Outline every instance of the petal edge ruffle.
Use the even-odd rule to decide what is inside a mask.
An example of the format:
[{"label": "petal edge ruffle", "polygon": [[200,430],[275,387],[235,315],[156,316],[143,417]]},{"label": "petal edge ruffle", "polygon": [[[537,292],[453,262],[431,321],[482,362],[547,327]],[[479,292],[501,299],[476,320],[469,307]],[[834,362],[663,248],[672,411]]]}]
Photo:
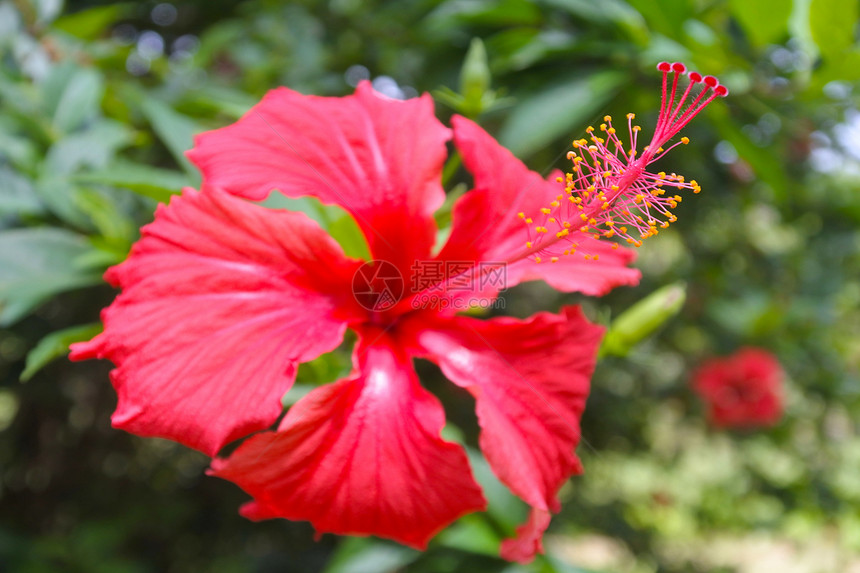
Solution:
[{"label": "petal edge ruffle", "polygon": [[403,330],[415,352],[437,363],[448,378],[474,395],[480,430],[479,444],[496,476],[517,495],[533,507],[530,521],[518,531],[518,537],[503,547],[519,561],[528,562],[540,548],[540,536],[548,523],[549,513],[559,511],[557,492],[568,478],[583,470],[574,450],[580,439],[579,420],[584,407],[603,329],[589,323],[577,307],[565,307],[559,316],[541,312],[525,321],[505,317],[483,321],[463,316],[427,318],[404,325]]},{"label": "petal edge ruffle", "polygon": [[432,214],[445,201],[440,174],[447,155],[446,143],[452,132],[436,119],[430,95],[403,101],[393,100],[374,91],[369,82],[362,82],[353,95],[337,98],[304,95],[286,88],[272,90],[238,122],[226,127],[198,135],[188,156],[202,171],[205,183],[218,186],[235,195],[260,200],[276,189],[290,197],[313,196],[325,203],[340,205],[353,216],[367,239],[372,257],[394,263],[405,277],[414,261],[427,259],[435,239],[436,225]]},{"label": "petal edge ruffle", "polygon": [[127,261],[108,270],[105,279],[124,290],[102,314],[105,330],[91,341],[72,345],[70,359],[107,358],[116,365],[110,376],[120,399],[112,419],[114,426],[139,435],[170,438],[212,456],[228,442],[273,424],[282,410],[280,399],[293,383],[296,366],[336,347],[341,342],[347,321],[361,311],[348,295],[351,276],[360,263],[345,257],[339,246],[305,215],[262,208],[211,188],[204,192],[188,190],[157,210],[155,221],[144,228]]},{"label": "petal edge ruffle", "polygon": [[438,437],[445,420],[440,403],[420,386],[407,356],[382,332],[365,332],[370,345],[359,344],[355,351],[357,370],[351,377],[316,389],[297,403],[289,412],[276,432],[264,432],[246,440],[229,458],[213,460],[211,474],[234,482],[255,498],[254,504],[243,507],[243,514],[254,519],[277,517],[310,521],[319,533],[376,535],[422,549],[437,532],[459,516],[484,508],[486,503],[470,469],[463,448]]}]

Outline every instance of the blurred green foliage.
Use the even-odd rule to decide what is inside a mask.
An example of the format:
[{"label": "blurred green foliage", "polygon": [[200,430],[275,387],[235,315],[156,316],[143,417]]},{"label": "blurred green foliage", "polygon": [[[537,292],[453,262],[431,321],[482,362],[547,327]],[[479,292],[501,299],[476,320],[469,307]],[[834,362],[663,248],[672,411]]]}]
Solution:
[{"label": "blurred green foliage", "polygon": [[[0,16],[0,571],[216,571],[326,571],[330,573],[404,571],[664,571],[675,572],[788,570],[849,570],[860,550],[860,151],[858,4],[852,0],[541,0],[273,1],[97,4],[38,0],[1,0]],[[564,508],[549,532],[546,557],[525,568],[497,559],[498,542],[521,521],[525,509],[498,484],[474,450],[476,427],[470,404],[429,365],[419,364],[423,381],[442,398],[452,423],[445,431],[473,449],[474,467],[492,502],[488,516],[467,516],[440,535],[425,554],[375,540],[326,538],[315,544],[309,525],[278,521],[254,524],[236,515],[245,496],[230,484],[204,477],[205,457],[164,441],[140,439],[109,429],[114,399],[105,364],[63,362],[68,344],[95,333],[99,312],[115,294],[99,280],[104,268],[122,261],[157,204],[200,179],[183,155],[197,132],[231,123],[275,85],[323,95],[346,95],[361,78],[404,98],[427,90],[438,94],[442,119],[456,111],[476,118],[536,171],[560,168],[570,140],[602,114],[636,111],[646,132],[655,123],[659,84],[655,62],[675,59],[719,78],[733,91],[686,130],[693,143],[664,159],[664,169],[697,178],[705,192],[678,207],[680,222],[639,249],[643,285],[591,301],[529,283],[505,293],[509,313],[520,316],[578,301],[604,323],[666,284],[687,284],[684,308],[652,336],[622,323],[609,340],[623,340],[597,368],[579,450],[587,471],[562,491]],[[688,387],[688,371],[706,356],[728,353],[742,345],[760,345],[776,353],[788,374],[786,416],[774,429],[748,433],[711,431]],[[336,210],[303,200],[287,203],[312,215],[354,254],[365,252],[352,221]],[[334,379],[349,368],[348,347],[302,367],[295,393]],[[453,162],[445,174],[451,197],[461,192],[467,175]],[[451,201],[437,219],[449,223]]]}]

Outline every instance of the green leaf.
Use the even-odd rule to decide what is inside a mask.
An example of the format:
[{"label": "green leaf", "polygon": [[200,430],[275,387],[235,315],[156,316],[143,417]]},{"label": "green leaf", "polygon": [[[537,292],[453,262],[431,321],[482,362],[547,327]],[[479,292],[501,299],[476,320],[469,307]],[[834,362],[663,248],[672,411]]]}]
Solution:
[{"label": "green leaf", "polygon": [[105,6],[99,6],[79,11],[69,15],[62,16],[54,22],[53,27],[78,38],[86,40],[94,40],[108,31],[109,26],[133,12],[134,5],[130,3],[118,3]]},{"label": "green leaf", "polygon": [[136,228],[131,219],[124,213],[120,211],[116,203],[103,193],[93,189],[78,189],[74,197],[75,206],[89,217],[95,227],[102,236],[109,239],[118,239],[129,244]]},{"label": "green leaf", "polygon": [[392,573],[411,563],[421,556],[421,552],[388,542],[365,538],[346,538],[341,542],[322,573]]},{"label": "green leaf", "polygon": [[333,221],[346,213],[342,208],[334,205],[326,205],[317,199],[309,196],[294,198],[287,197],[279,192],[272,192],[268,198],[261,202],[263,206],[274,209],[283,209],[293,211],[302,212],[319,224],[322,229],[328,230]]},{"label": "green leaf", "polygon": [[49,149],[45,161],[45,167],[54,174],[66,175],[84,168],[93,168],[97,169],[106,167],[118,150],[128,145],[133,140],[133,135],[129,127],[117,121],[105,119],[101,119],[86,129],[75,133],[59,140]]},{"label": "green leaf", "polygon": [[27,354],[25,368],[21,376],[21,381],[27,381],[36,373],[52,361],[68,354],[69,346],[73,343],[89,340],[102,331],[102,323],[92,323],[56,331],[42,338],[31,351]]},{"label": "green leaf", "polygon": [[626,0],[630,5],[643,16],[647,24],[647,28],[653,32],[659,32],[670,38],[679,39],[683,32],[683,23],[689,18],[694,16],[694,10],[697,4],[688,0],[662,0],[658,1],[650,0]]},{"label": "green leaf", "polygon": [[788,32],[788,23],[791,15],[793,0],[730,0],[730,6],[732,14],[742,26],[747,36],[755,46],[761,47],[771,43],[778,43]]},{"label": "green leaf", "polygon": [[0,216],[9,215],[17,216],[35,214],[39,213],[44,209],[34,190],[32,182],[14,171],[0,166]]},{"label": "green leaf", "polygon": [[515,108],[500,134],[499,139],[501,143],[515,154],[521,157],[527,156],[538,151],[551,142],[565,135],[572,137],[572,133],[580,131],[584,124],[605,106],[627,80],[626,73],[615,71],[602,71],[586,75],[578,74],[546,88],[538,93],[522,100]]},{"label": "green leaf", "polygon": [[340,245],[344,250],[345,254],[350,257],[366,260],[370,260],[371,256],[367,242],[363,234],[352,216],[348,214],[344,214],[333,221],[328,230],[330,234]]},{"label": "green leaf", "polygon": [[57,228],[37,227],[0,232],[0,326],[7,326],[23,317],[44,301],[61,292],[102,282],[100,273],[82,267],[78,260],[92,249],[83,236]]},{"label": "green leaf", "polygon": [[16,167],[29,171],[36,162],[37,158],[40,154],[32,138],[28,137],[16,136],[11,132],[15,129],[10,125],[4,125],[3,117],[0,117],[0,156]]},{"label": "green leaf", "polygon": [[516,527],[520,525],[526,520],[528,511],[526,504],[512,493],[497,477],[483,455],[479,451],[466,447],[470,465],[475,479],[479,484],[488,503],[487,514],[506,530],[507,535],[513,534]]},{"label": "green leaf", "polygon": [[812,0],[809,15],[809,21],[812,37],[819,49],[824,60],[834,60],[854,45],[854,30],[856,26],[860,9],[856,0]]},{"label": "green leaf", "polygon": [[614,24],[626,31],[629,37],[638,45],[647,45],[649,38],[649,30],[642,15],[625,2],[621,0],[601,0],[597,3],[593,0],[542,0],[542,3],[563,9],[579,17],[598,24]]},{"label": "green leaf", "polygon": [[319,224],[322,229],[327,231],[340,245],[347,256],[369,260],[371,256],[366,239],[352,216],[343,209],[335,205],[327,205],[312,197],[289,198],[275,191],[261,204],[269,208],[290,210],[304,213]]},{"label": "green leaf", "polygon": [[156,99],[147,98],[141,103],[141,108],[155,132],[171,153],[179,165],[193,178],[195,185],[199,184],[200,176],[193,164],[185,156],[185,152],[193,147],[193,136],[204,130],[190,118],[177,112],[164,103]]},{"label": "green leaf", "polygon": [[437,536],[436,541],[444,546],[473,553],[497,557],[501,540],[498,532],[494,529],[483,515],[470,514],[460,519],[450,527],[444,530]]},{"label": "green leaf", "polygon": [[[437,226],[440,230],[450,227],[452,220],[452,214],[454,206],[457,202],[464,194],[468,190],[468,186],[463,183],[459,183],[447,192],[444,203],[434,214],[434,218],[436,222]],[[454,156],[459,159],[459,155]]]},{"label": "green leaf", "polygon": [[96,171],[88,172],[73,176],[72,180],[79,183],[104,184],[128,189],[134,192],[154,199],[160,202],[168,202],[171,196],[180,193],[183,187],[194,185],[194,180],[185,173],[173,170],[164,169],[120,160],[116,160],[108,168]]},{"label": "green leaf", "polygon": [[87,123],[93,121],[100,113],[100,108],[105,89],[103,77],[93,68],[79,68],[71,64],[65,64],[56,67],[44,84],[45,97],[49,112],[52,117],[52,125],[54,129],[62,133],[70,133],[82,127]]},{"label": "green leaf", "polygon": [[610,354],[618,356],[626,356],[633,347],[651,334],[680,311],[686,298],[685,284],[680,283],[665,286],[653,292],[619,315],[611,324],[601,348],[601,354]]}]

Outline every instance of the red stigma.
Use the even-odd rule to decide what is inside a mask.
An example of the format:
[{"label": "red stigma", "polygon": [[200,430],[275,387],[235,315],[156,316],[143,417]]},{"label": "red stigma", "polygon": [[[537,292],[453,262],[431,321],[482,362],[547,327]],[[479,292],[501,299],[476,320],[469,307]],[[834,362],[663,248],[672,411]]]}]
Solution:
[{"label": "red stigma", "polygon": [[[661,108],[654,136],[649,147],[654,153],[685,126],[714,99],[728,95],[728,89],[721,85],[715,76],[703,76],[699,73],[694,71],[686,73],[687,68],[683,63],[677,62],[672,63],[662,62],[657,65],[657,69],[663,73]],[[687,74],[689,82],[684,91],[679,95],[679,80],[681,76]],[[703,88],[696,96],[692,96],[693,86],[703,84]]]}]

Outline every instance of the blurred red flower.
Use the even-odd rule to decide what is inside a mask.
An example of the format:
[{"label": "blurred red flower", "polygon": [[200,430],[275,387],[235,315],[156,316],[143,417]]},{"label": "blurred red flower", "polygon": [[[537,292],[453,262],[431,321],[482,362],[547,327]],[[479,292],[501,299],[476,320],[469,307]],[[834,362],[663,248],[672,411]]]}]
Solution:
[{"label": "blurred red flower", "polygon": [[750,428],[774,425],[782,415],[783,407],[782,389],[784,374],[776,358],[766,350],[750,347],[741,349],[731,356],[712,359],[702,364],[694,374],[693,379],[694,389],[707,404],[709,421],[717,427],[730,428]]},{"label": "blurred red flower", "polygon": [[[190,157],[204,173],[203,190],[188,190],[158,210],[125,262],[109,270],[105,278],[123,291],[103,314],[104,332],[89,342],[73,345],[72,359],[107,358],[117,364],[110,376],[120,399],[112,423],[137,435],[167,437],[213,456],[226,444],[270,427],[282,414],[281,398],[293,384],[298,366],[338,347],[348,327],[358,335],[350,376],[315,389],[292,406],[277,428],[248,437],[229,457],[213,460],[211,474],[233,481],[255,498],[241,512],[252,519],[279,517],[310,521],[319,532],[378,535],[420,548],[451,521],[487,505],[462,448],[439,437],[445,420],[440,402],[420,386],[411,361],[417,356],[436,362],[447,377],[474,395],[481,432],[478,443],[498,478],[533,508],[527,523],[501,547],[504,558],[525,562],[541,549],[541,538],[553,512],[559,511],[558,489],[582,467],[574,452],[602,329],[589,323],[576,307],[565,307],[559,314],[539,313],[529,319],[499,318],[484,321],[456,314],[458,300],[494,299],[502,288],[541,278],[559,290],[601,295],[616,285],[637,283],[639,272],[626,266],[633,256],[581,232],[581,242],[602,255],[598,262],[571,257],[555,265],[537,265],[527,258],[509,259],[526,241],[528,232],[516,212],[537,209],[562,188],[530,171],[475,123],[455,116],[452,131],[436,120],[429,95],[403,102],[384,98],[365,83],[351,96],[340,98],[306,96],[284,88],[274,90],[234,125],[198,136]],[[349,211],[362,231],[377,266],[346,256],[339,244],[303,213],[268,209],[246,201],[263,199],[274,189],[290,197],[311,196]],[[454,206],[451,234],[439,254],[431,254],[438,231],[433,214],[444,202],[441,174],[451,136],[475,184]],[[441,276],[441,285],[482,263],[505,264],[505,285],[496,281],[456,282],[456,289],[418,279],[427,260],[457,270],[457,276]],[[414,304],[431,291],[437,304]],[[420,286],[403,294],[404,284]]]}]

